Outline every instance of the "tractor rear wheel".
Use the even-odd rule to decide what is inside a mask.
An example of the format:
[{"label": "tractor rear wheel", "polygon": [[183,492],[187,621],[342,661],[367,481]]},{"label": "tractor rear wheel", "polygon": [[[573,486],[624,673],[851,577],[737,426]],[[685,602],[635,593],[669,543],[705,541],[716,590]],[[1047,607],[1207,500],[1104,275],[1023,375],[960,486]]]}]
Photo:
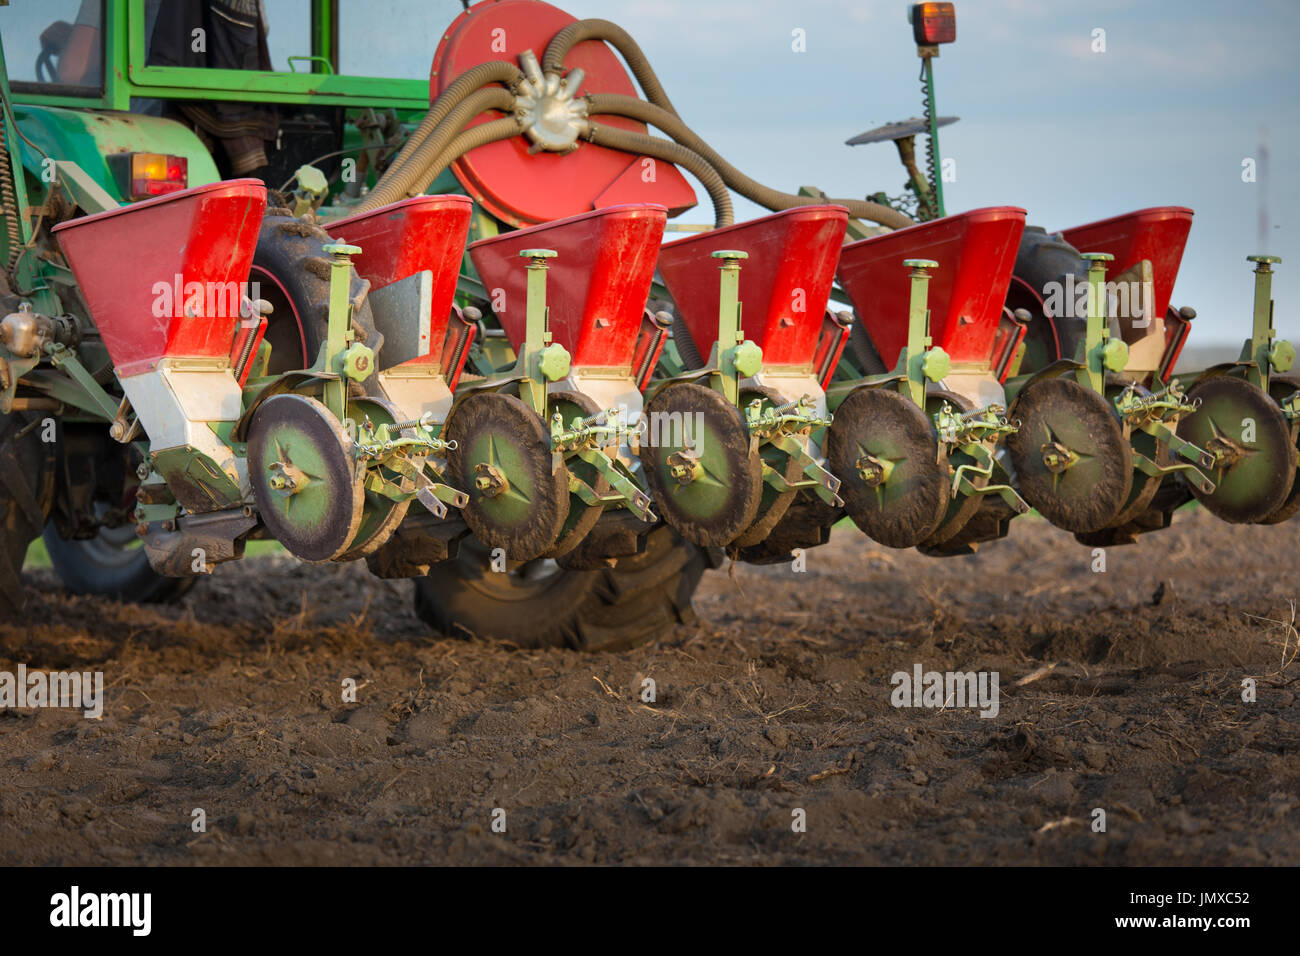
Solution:
[{"label": "tractor rear wheel", "polygon": [[445,635],[468,638],[498,638],[523,647],[566,646],[583,651],[628,649],[654,639],[679,623],[689,624],[695,619],[691,600],[704,570],[710,565],[708,553],[685,541],[664,525],[649,533],[644,554],[619,559],[615,567],[592,571],[567,570],[547,558],[529,562],[514,571],[492,572],[486,548],[471,537],[462,541],[457,558],[434,566],[426,577],[415,580],[415,608],[417,616]]},{"label": "tractor rear wheel", "polygon": [[61,538],[52,522],[45,527],[43,539],[52,564],[64,586],[74,594],[102,596],[133,603],[167,603],[179,599],[195,585],[197,577],[170,577],[158,574],[151,566],[146,553],[131,525],[101,529],[95,537],[83,540],[69,540]]},{"label": "tractor rear wheel", "polygon": [[[250,291],[272,304],[265,339],[271,346],[271,357],[268,371],[272,374],[305,368],[314,363],[327,334],[329,302],[329,257],[322,248],[332,240],[324,228],[271,209],[263,221],[250,274]],[[353,271],[349,297],[354,303],[352,325],[360,341],[378,354],[384,338],[375,329],[370,307],[364,296],[369,288]],[[363,382],[367,394],[378,394],[375,375]]]},{"label": "tractor rear wheel", "polygon": [[96,478],[92,501],[88,503],[100,525],[96,534],[88,538],[63,538],[58,528],[69,523],[55,515],[44,526],[43,539],[52,564],[64,586],[74,594],[102,596],[134,603],[163,603],[178,599],[195,585],[196,577],[172,578],[155,572],[128,516],[109,524],[110,514],[127,506],[123,502],[134,501],[134,473],[140,459],[132,446],[122,446],[108,437],[104,426],[81,425],[76,427],[82,434],[93,433],[98,439],[90,445],[68,439],[67,425],[60,437],[54,492],[55,511],[74,497],[68,486],[68,474],[78,472],[92,473]]},{"label": "tractor rear wheel", "polygon": [[[1031,340],[1059,344],[1059,355],[1045,355],[1047,363],[1059,358],[1075,359],[1086,338],[1086,316],[1070,315],[1076,311],[1074,301],[1067,301],[1068,276],[1074,275],[1074,296],[1087,285],[1088,273],[1080,252],[1058,235],[1048,234],[1042,227],[1028,226],[1023,234],[1013,272],[1014,276],[1022,280],[1046,301],[1054,288],[1058,289],[1062,306],[1059,316],[1043,308],[1031,317],[1028,336]],[[1022,372],[1037,371],[1037,368],[1021,368]]]},{"label": "tractor rear wheel", "polygon": [[49,510],[53,475],[50,445],[42,441],[39,423],[34,426],[21,414],[0,415],[0,621],[13,620],[21,611],[26,600],[20,575],[28,546],[40,534]]}]

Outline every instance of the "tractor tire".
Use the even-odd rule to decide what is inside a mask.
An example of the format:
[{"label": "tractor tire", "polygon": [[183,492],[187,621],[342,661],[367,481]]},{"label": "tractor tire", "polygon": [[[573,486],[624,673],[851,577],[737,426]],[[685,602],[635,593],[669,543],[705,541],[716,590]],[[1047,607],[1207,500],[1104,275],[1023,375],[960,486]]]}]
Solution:
[{"label": "tractor tire", "polygon": [[[132,524],[128,522],[112,527],[101,525],[97,534],[87,539],[63,538],[60,532],[57,513],[44,526],[43,539],[53,567],[65,587],[73,594],[99,596],[132,603],[165,603],[179,598],[193,587],[197,579],[193,577],[175,578],[165,576],[154,571]],[[131,446],[121,446],[109,439],[105,428],[102,435],[101,460],[95,463],[96,469],[104,465],[106,475],[116,471],[108,463],[121,455],[121,475],[131,475],[140,459]],[[113,482],[107,487],[97,488],[93,505],[97,517],[102,520],[111,507],[127,498],[129,485]],[[67,491],[61,478],[56,477],[53,487],[55,505]],[[60,475],[67,469],[77,467],[75,463],[58,460],[55,471]],[[64,449],[71,443],[62,441]]]},{"label": "tractor tire", "polygon": [[444,635],[466,638],[496,638],[527,648],[566,646],[581,651],[611,651],[634,647],[659,637],[675,625],[692,623],[695,618],[691,600],[705,568],[713,565],[707,552],[683,540],[663,525],[649,533],[643,554],[619,559],[615,567],[591,571],[567,570],[546,559],[529,562],[513,572],[491,572],[486,549],[473,538],[462,540],[457,558],[433,566],[428,575],[415,581],[415,611],[420,618]]},{"label": "tractor tire", "polygon": [[[270,209],[263,221],[250,274],[250,283],[256,283],[256,295],[272,303],[265,339],[271,343],[271,359],[268,371],[273,374],[305,368],[313,364],[326,337],[328,325],[330,257],[322,248],[333,241],[323,227],[293,217],[281,209]],[[352,325],[359,341],[370,347],[377,358],[384,338],[375,328],[370,307],[366,300],[369,284],[357,276],[353,269],[349,295],[353,304]],[[372,375],[361,384],[366,394],[379,395],[377,376]]]},{"label": "tractor tire", "polygon": [[74,594],[100,596],[131,603],[167,603],[179,599],[195,585],[197,577],[167,577],[154,571],[142,546],[137,546],[138,539],[131,525],[101,529],[97,536],[84,540],[68,540],[60,537],[52,522],[44,530],[44,542],[54,568],[65,587]]},{"label": "tractor tire", "polygon": [[[1042,227],[1028,226],[1024,231],[1017,256],[1013,274],[1028,284],[1043,298],[1047,297],[1044,291],[1051,283],[1059,283],[1063,296],[1068,275],[1073,275],[1075,289],[1087,285],[1088,277],[1086,263],[1075,248],[1058,235],[1048,234]],[[1034,323],[1047,323],[1054,327],[1060,350],[1058,358],[1073,359],[1079,354],[1086,338],[1086,316],[1052,315],[1044,312],[1032,316],[1030,322],[1032,336]],[[1050,332],[1040,337],[1049,341],[1054,338]],[[1073,303],[1067,303],[1066,312],[1073,311]]]},{"label": "tractor tire", "polygon": [[52,446],[42,441],[39,427],[30,429],[24,436],[20,433],[30,423],[22,414],[0,415],[0,622],[14,620],[20,615],[25,604],[25,593],[21,578],[21,572],[29,544],[41,534],[52,500],[53,475]]}]

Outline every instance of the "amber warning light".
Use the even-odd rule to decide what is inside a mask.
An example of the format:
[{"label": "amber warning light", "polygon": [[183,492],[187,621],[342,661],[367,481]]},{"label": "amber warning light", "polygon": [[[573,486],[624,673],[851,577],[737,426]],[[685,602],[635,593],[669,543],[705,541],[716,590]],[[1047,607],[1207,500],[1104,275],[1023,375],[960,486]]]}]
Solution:
[{"label": "amber warning light", "polygon": [[911,5],[909,12],[909,19],[913,27],[915,41],[919,46],[935,45],[954,42],[956,38],[956,25],[954,4],[950,2],[925,2]]}]

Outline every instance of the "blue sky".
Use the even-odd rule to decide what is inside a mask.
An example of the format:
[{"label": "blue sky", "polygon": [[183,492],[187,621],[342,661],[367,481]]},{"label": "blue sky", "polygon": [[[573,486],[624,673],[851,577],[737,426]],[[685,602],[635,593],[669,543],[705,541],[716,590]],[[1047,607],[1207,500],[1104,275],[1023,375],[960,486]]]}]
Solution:
[{"label": "blue sky", "polygon": [[[1274,285],[1279,332],[1300,340],[1295,298],[1300,294],[1300,245],[1296,231],[1300,189],[1287,169],[1295,164],[1300,96],[1300,4],[1290,0],[1254,0],[1250,3],[1099,0],[957,0],[958,38],[936,61],[939,112],[962,117],[943,133],[943,154],[956,160],[957,181],[945,187],[949,211],[1004,204],[1025,206],[1032,222],[1056,230],[1150,205],[1177,204],[1193,207],[1196,217],[1173,300],[1199,310],[1192,341],[1205,344],[1239,340],[1246,334],[1253,280],[1244,256],[1261,250],[1284,258]],[[906,21],[906,4],[897,0],[562,0],[557,4],[576,17],[605,17],[628,29],[646,51],[684,120],[736,165],[764,183],[787,190],[812,183],[839,197],[899,191],[904,177],[891,144],[848,148],[843,140],[879,124],[920,114],[919,63]],[[343,0],[344,37],[355,36],[350,27],[387,30],[398,19],[403,27],[381,73],[425,76],[440,31],[460,10],[456,0]],[[1262,127],[1268,127],[1269,180],[1243,184],[1241,162],[1258,154]],[[1270,223],[1266,250],[1257,247],[1260,189],[1267,188]],[[1105,29],[1106,53],[1092,52],[1093,29]],[[794,29],[805,30],[807,51],[791,51]],[[704,192],[704,202],[685,221],[711,221]],[[764,212],[738,199],[738,219]],[[402,15],[419,7],[419,23]]]}]

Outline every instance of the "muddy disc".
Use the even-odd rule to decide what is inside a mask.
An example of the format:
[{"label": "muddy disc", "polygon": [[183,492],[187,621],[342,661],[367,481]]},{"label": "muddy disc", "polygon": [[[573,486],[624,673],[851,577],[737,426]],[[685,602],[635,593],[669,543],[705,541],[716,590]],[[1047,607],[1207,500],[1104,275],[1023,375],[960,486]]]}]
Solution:
[{"label": "muddy disc", "polygon": [[1020,394],[1010,415],[1021,422],[1019,430],[1008,437],[1007,447],[1017,474],[1018,489],[1023,498],[1054,525],[1073,532],[1096,531],[1112,523],[1128,501],[1133,481],[1133,453],[1117,415],[1108,401],[1071,378],[1059,377],[1037,381]]},{"label": "muddy disc", "polygon": [[[649,429],[641,444],[641,457],[646,479],[661,517],[685,539],[704,547],[723,547],[754,523],[763,496],[762,460],[744,421],[742,413],[718,392],[700,385],[689,383],[668,386],[647,403],[645,414]],[[672,474],[675,467],[681,477]]]},{"label": "muddy disc", "polygon": [[945,515],[950,501],[947,456],[940,453],[934,429],[926,413],[909,399],[892,390],[864,388],[851,393],[837,409],[826,440],[827,468],[842,481],[839,493],[849,517],[868,536],[887,547],[908,548],[919,544],[935,532]]},{"label": "muddy disc", "polygon": [[[546,557],[555,558],[568,553],[579,545],[599,519],[604,510],[602,505],[589,505],[575,493],[571,493],[568,513],[556,544],[546,552]],[[593,399],[583,393],[569,390],[558,390],[548,393],[548,414],[560,411],[566,427],[576,418],[585,418],[599,411],[599,407]],[[601,496],[609,494],[611,487],[607,479],[593,466],[575,456],[566,461],[568,469]]]},{"label": "muddy disc", "polygon": [[[982,507],[984,495],[959,495],[955,498],[950,497],[944,517],[939,526],[920,546],[927,549],[934,548],[956,536]],[[975,404],[966,397],[947,390],[937,390],[927,393],[927,410],[931,416],[938,413],[944,400],[962,413],[973,410]],[[971,462],[970,458],[962,453],[950,451],[949,465],[954,470],[964,464]],[[972,484],[980,488],[988,483],[988,477],[981,475],[972,478]]]},{"label": "muddy disc", "polygon": [[1199,409],[1179,422],[1178,435],[1212,454],[1222,453],[1220,464],[1208,474],[1217,487],[1208,495],[1193,489],[1198,500],[1215,516],[1232,523],[1252,523],[1262,521],[1283,507],[1294,484],[1297,460],[1296,444],[1289,425],[1277,402],[1243,378],[1219,374],[1197,382],[1187,393],[1189,399],[1200,399]]},{"label": "muddy disc", "polygon": [[[755,521],[730,544],[739,547],[749,547],[757,544],[766,538],[785,515],[798,492],[797,487],[783,493],[764,481],[762,491],[762,498]],[[760,454],[765,464],[775,469],[788,483],[798,481],[802,476],[802,470],[797,461],[774,446],[767,444],[760,447]],[[761,400],[763,412],[783,404],[785,400],[771,388],[756,386],[741,390],[740,405],[742,411],[755,399]]]},{"label": "muddy disc", "polygon": [[250,427],[247,454],[249,478],[262,521],[284,548],[306,562],[324,562],[338,557],[350,547],[363,520],[364,485],[351,453],[351,442],[343,425],[322,403],[311,397],[284,393],[268,399],[257,409]]},{"label": "muddy disc", "polygon": [[514,396],[484,391],[466,398],[452,411],[445,429],[446,436],[458,445],[448,456],[449,483],[464,490],[470,498],[461,515],[476,537],[490,549],[501,548],[511,563],[537,558],[555,545],[569,512],[568,473],[562,463],[554,468],[549,431],[534,410]]},{"label": "muddy disc", "polygon": [[[1260,521],[1261,524],[1276,524],[1288,520],[1300,511],[1300,474],[1293,481],[1292,487],[1286,500],[1281,507]],[[1297,391],[1300,391],[1300,377],[1288,376],[1273,376],[1270,381],[1270,394],[1279,405]],[[1300,418],[1290,423],[1294,443],[1300,448]]]},{"label": "muddy disc", "polygon": [[[364,494],[363,514],[361,524],[347,550],[332,560],[340,562],[352,560],[372,553],[384,544],[405,517],[411,504],[411,498],[398,502],[367,489]],[[391,424],[401,419],[396,410],[386,399],[367,397],[350,400],[349,413],[359,427],[363,417],[368,417],[374,425]],[[390,480],[398,480],[401,476],[384,470],[384,476]]]}]

